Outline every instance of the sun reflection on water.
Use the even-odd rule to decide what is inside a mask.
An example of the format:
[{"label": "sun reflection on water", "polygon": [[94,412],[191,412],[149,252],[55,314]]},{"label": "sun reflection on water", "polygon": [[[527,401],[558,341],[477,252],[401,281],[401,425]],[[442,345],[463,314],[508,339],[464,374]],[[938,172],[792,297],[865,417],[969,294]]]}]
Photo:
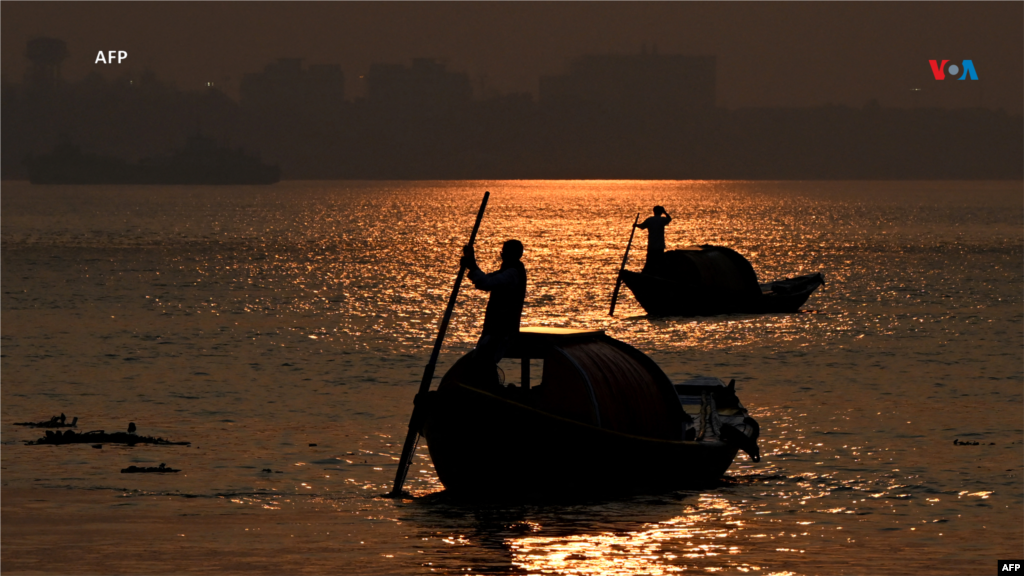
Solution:
[{"label": "sun reflection on water", "polygon": [[[513,566],[527,573],[592,574],[665,574],[681,572],[693,567],[692,560],[740,554],[741,549],[735,534],[744,529],[744,521],[727,517],[740,514],[741,510],[727,499],[711,494],[701,494],[697,506],[699,513],[678,516],[664,521],[645,524],[636,530],[603,532],[595,534],[571,534],[552,536],[528,535],[506,539],[506,544],[511,552]],[[742,571],[761,570],[760,566],[738,561],[723,561],[719,565]],[[708,514],[716,516],[720,522],[709,524]]]},{"label": "sun reflection on water", "polygon": [[[483,188],[493,193],[477,244],[484,269],[496,267],[498,247],[508,237],[524,240],[530,282],[523,322],[534,325],[599,327],[635,344],[665,351],[753,345],[770,338],[775,345],[818,346],[834,341],[897,334],[910,322],[919,331],[950,320],[931,313],[893,314],[891,304],[926,304],[936,297],[904,277],[873,286],[865,283],[877,255],[895,250],[904,258],[920,254],[945,260],[949,251],[963,251],[991,225],[1005,225],[996,215],[977,210],[970,221],[957,212],[958,207],[929,199],[930,205],[902,205],[866,195],[856,183],[832,188],[855,188],[860,201],[812,184],[693,181],[494,181],[420,183],[407,189],[355,183],[315,184],[258,202],[244,202],[229,213],[187,202],[174,209],[189,211],[186,230],[170,214],[128,234],[115,229],[106,234],[90,229],[66,231],[65,245],[104,246],[140,245],[169,252],[169,267],[140,274],[151,286],[149,306],[167,316],[207,315],[232,321],[255,342],[297,346],[299,338],[311,345],[380,350],[399,354],[428,347],[457,269],[458,256]],[[825,270],[828,284],[812,297],[801,314],[649,320],[627,290],[622,292],[617,319],[606,316],[610,295],[634,214],[646,214],[655,203],[671,207],[675,218],[667,233],[669,248],[708,243],[730,246],[746,256],[762,281]],[[452,346],[471,345],[481,326],[477,313],[487,296],[465,289],[448,339]],[[956,221],[954,233],[929,230],[928,243],[910,233],[915,223],[940,218]],[[284,319],[274,332],[252,326],[249,314]],[[629,267],[642,267],[645,237],[637,235]],[[4,239],[7,244],[32,240],[5,222]],[[189,287],[187,298],[170,287]],[[168,207],[150,206],[156,215]]]},{"label": "sun reflection on water", "polygon": [[[258,196],[204,191],[146,192],[70,192],[33,219],[5,209],[3,233],[5,338],[5,410],[49,409],[54,398],[72,398],[95,419],[124,409],[79,392],[93,385],[160,420],[174,414],[168,435],[184,434],[205,449],[183,451],[192,461],[170,490],[151,478],[120,479],[113,487],[125,510],[152,501],[213,501],[270,531],[289,515],[302,514],[302,525],[336,522],[354,549],[379,531],[375,558],[430,557],[395,568],[359,557],[359,563],[382,574],[424,573],[428,564],[455,572],[602,574],[701,572],[776,574],[825,574],[837,562],[853,564],[852,573],[925,573],[938,553],[981,558],[1020,541],[1020,413],[1002,408],[1020,406],[1020,185],[1003,201],[979,183],[551,182],[286,183]],[[723,484],[705,494],[688,494],[641,506],[601,503],[579,509],[534,510],[495,529],[469,512],[426,504],[444,492],[422,444],[405,485],[413,499],[386,500],[415,389],[457,271],[458,256],[484,188],[493,194],[478,240],[481,265],[493,270],[504,238],[523,238],[530,277],[524,324],[600,328],[651,355],[674,380],[703,375],[737,379],[738,394],[761,425],[762,463],[739,456]],[[624,289],[614,319],[606,312],[633,216],[665,204],[676,219],[666,232],[669,247],[706,243],[731,246],[748,258],[762,280],[823,270],[827,282],[798,314],[650,319]],[[5,481],[110,490],[110,469],[75,459],[5,468]],[[486,295],[464,283],[437,374],[473,345],[480,331]],[[53,207],[99,200],[105,210],[85,221],[72,210],[54,219]],[[646,237],[638,232],[628,267],[641,267]],[[335,560],[343,547],[334,545],[303,557]],[[83,342],[100,342],[81,353],[68,354]],[[4,207],[18,198],[5,183]],[[984,443],[953,447],[953,437]]]}]

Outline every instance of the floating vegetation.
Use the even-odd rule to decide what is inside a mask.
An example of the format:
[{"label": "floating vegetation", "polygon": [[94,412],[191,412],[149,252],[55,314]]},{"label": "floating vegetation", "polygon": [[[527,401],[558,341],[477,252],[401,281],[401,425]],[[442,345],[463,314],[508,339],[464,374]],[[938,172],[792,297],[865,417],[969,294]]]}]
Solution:
[{"label": "floating vegetation", "polygon": [[[964,446],[971,445],[969,446],[985,445],[977,441],[959,441],[958,439],[954,439],[953,444],[960,446]],[[992,441],[989,445],[996,445]]]},{"label": "floating vegetation", "polygon": [[167,467],[165,463],[161,463],[158,467],[144,467],[130,466],[121,470],[121,473],[175,473],[180,472],[180,470]]},{"label": "floating vegetation", "polygon": [[26,441],[26,445],[50,445],[84,443],[96,444],[101,443],[109,443],[126,444],[132,446],[136,444],[177,445],[190,445],[190,442],[175,442],[164,439],[137,435],[124,432],[106,433],[102,430],[79,433],[69,430],[62,433],[58,431],[54,432],[47,430],[44,437],[34,441]]},{"label": "floating vegetation", "polygon": [[49,421],[31,422],[22,422],[14,423],[15,425],[31,427],[51,428],[72,427],[76,427],[78,418],[74,417],[71,423],[67,425],[65,414],[62,413],[58,416],[52,416]]}]

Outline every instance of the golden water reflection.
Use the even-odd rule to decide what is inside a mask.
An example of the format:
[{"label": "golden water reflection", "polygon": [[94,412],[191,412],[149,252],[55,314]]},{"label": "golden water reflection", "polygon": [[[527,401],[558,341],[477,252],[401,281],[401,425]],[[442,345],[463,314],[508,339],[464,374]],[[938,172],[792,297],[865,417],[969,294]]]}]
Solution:
[{"label": "golden water reflection", "polygon": [[[380,565],[376,574],[422,574],[430,561],[456,572],[603,574],[699,572],[817,575],[842,562],[850,573],[956,573],[935,565],[934,558],[986,559],[1021,542],[1020,422],[1020,388],[1021,215],[1019,186],[1000,184],[993,195],[978,183],[555,182],[287,183],[256,195],[205,191],[139,192],[74,191],[60,197],[5,185],[4,207],[18,197],[45,203],[46,210],[4,212],[5,308],[4,411],[10,421],[51,407],[54,398],[74,398],[79,415],[110,416],[130,406],[174,438],[183,435],[205,450],[180,451],[180,478],[130,478],[123,510],[159,501],[175,519],[182,496],[239,521],[281,532],[280,542],[318,542],[316,534],[337,530],[351,543],[315,549],[299,561],[370,570],[379,558],[410,558],[404,566]],[[693,494],[637,509],[634,501],[558,511],[532,510],[524,531],[477,521],[471,511],[376,498],[390,489],[414,393],[456,274],[459,254],[484,188],[493,194],[478,240],[482,266],[493,270],[502,240],[516,236],[528,243],[529,291],[524,323],[601,329],[651,355],[674,381],[700,375],[736,378],[739,395],[761,425],[762,462],[752,466],[741,454],[718,498]],[[824,270],[828,282],[798,314],[655,319],[646,317],[627,289],[621,292],[615,319],[607,317],[608,301],[634,214],[663,203],[675,217],[667,237],[670,247],[703,243],[730,245],[748,258],[762,279]],[[108,489],[113,451],[87,449],[92,458],[40,459],[36,452],[5,450],[5,482]],[[436,374],[440,374],[478,338],[487,295],[465,284]],[[443,489],[422,445],[405,487],[426,500]],[[104,211],[86,222],[77,206],[100,198]],[[629,267],[641,266],[646,237],[638,233]],[[232,557],[247,559],[257,547],[247,543]],[[954,438],[980,441],[980,445],[954,446]]]},{"label": "golden water reflection", "polygon": [[[208,243],[215,237],[218,252],[229,241],[243,257],[232,260],[209,255],[202,243],[190,241],[177,254],[178,273],[197,286],[213,281],[221,287],[204,302],[182,302],[154,293],[153,305],[168,314],[254,314],[303,316],[303,321],[271,333],[253,333],[251,338],[283,345],[301,339],[318,346],[381,346],[395,353],[419,349],[429,343],[455,274],[459,251],[484,187],[493,193],[477,244],[483,267],[497,266],[497,251],[504,239],[517,236],[528,246],[524,259],[530,271],[530,290],[523,319],[526,324],[604,328],[633,343],[676,349],[753,344],[769,337],[776,343],[806,344],[841,338],[891,334],[902,319],[876,314],[878,304],[905,296],[902,285],[871,287],[878,299],[837,311],[830,287],[862,278],[864,260],[850,253],[876,252],[901,239],[888,229],[915,217],[882,204],[874,212],[838,201],[824,202],[815,186],[794,189],[769,183],[641,181],[438,182],[410,188],[397,197],[349,184],[288,195],[288,204],[264,206],[239,214],[232,234],[222,241],[218,234],[227,223],[220,217],[201,238]],[[679,207],[668,235],[670,247],[708,243],[730,246],[745,254],[763,280],[827,270],[828,285],[804,308],[823,313],[691,320],[648,320],[627,289],[623,291],[617,319],[607,317],[610,293],[629,233],[630,216],[657,203]],[[487,295],[466,289],[448,337],[452,345],[471,345],[480,329],[478,316]],[[638,235],[629,267],[642,266],[645,237]],[[847,249],[837,254],[834,237],[841,228]],[[651,337],[669,330],[673,338]],[[849,210],[861,217],[851,222]]]},{"label": "golden water reflection", "polygon": [[[431,344],[457,269],[459,253],[484,189],[493,193],[477,243],[482,267],[493,270],[501,243],[512,236],[524,240],[530,280],[524,318],[525,324],[600,328],[643,349],[683,350],[771,344],[810,349],[908,332],[949,331],[948,325],[970,323],[968,315],[945,312],[954,294],[962,309],[985,305],[966,285],[947,285],[937,294],[931,288],[944,279],[935,264],[915,265],[920,260],[944,262],[972,247],[999,251],[1019,240],[1020,231],[1007,224],[999,206],[985,206],[965,215],[956,197],[916,191],[926,203],[904,201],[910,192],[902,185],[695,181],[465,181],[386,185],[354,182],[290,184],[258,199],[234,198],[226,206],[154,197],[124,213],[64,231],[61,242],[70,246],[117,248],[133,246],[167,252],[158,269],[142,267],[113,270],[110,282],[142,281],[147,307],[167,317],[209,318],[258,345],[419,354]],[[647,318],[628,290],[622,290],[615,319],[606,314],[634,214],[647,214],[655,203],[671,208],[675,218],[667,233],[669,248],[706,243],[730,246],[746,256],[762,281],[823,270],[828,283],[813,296],[800,314],[656,320]],[[486,293],[464,289],[446,343],[451,348],[470,347],[478,335]],[[19,229],[17,220],[5,215],[4,244],[37,242],[31,228]],[[642,267],[646,236],[637,234],[629,268]],[[903,274],[880,277],[873,272],[883,253],[887,267]],[[153,215],[126,232],[124,222],[139,218],[138,210]],[[945,343],[957,335],[938,333]],[[926,226],[937,220],[953,226]]]},{"label": "golden water reflection", "polygon": [[[728,528],[704,527],[702,517],[682,516],[667,521],[648,525],[637,531],[618,534],[609,532],[600,534],[553,537],[528,536],[512,539],[507,543],[513,555],[512,563],[515,568],[531,573],[614,574],[667,574],[687,570],[687,559],[700,559],[740,552],[738,547],[729,544],[728,537],[732,531],[742,529],[742,522],[730,522]],[[745,568],[759,571],[760,567],[741,565]]]},{"label": "golden water reflection", "polygon": [[[741,515],[741,510],[726,499],[710,494],[700,495],[698,508],[703,512],[678,516],[664,521],[645,524],[640,529],[622,532],[607,531],[596,534],[575,534],[556,536],[541,536],[529,535],[508,539],[506,543],[513,556],[512,563],[514,567],[530,574],[554,573],[587,575],[628,574],[648,574],[657,575],[681,572],[693,567],[693,560],[703,560],[717,556],[738,555],[741,551],[734,534],[744,529],[744,521],[727,517]],[[744,572],[761,570],[761,566],[739,561],[719,560],[719,567]],[[708,525],[707,511],[714,511],[726,521],[716,525]]]}]

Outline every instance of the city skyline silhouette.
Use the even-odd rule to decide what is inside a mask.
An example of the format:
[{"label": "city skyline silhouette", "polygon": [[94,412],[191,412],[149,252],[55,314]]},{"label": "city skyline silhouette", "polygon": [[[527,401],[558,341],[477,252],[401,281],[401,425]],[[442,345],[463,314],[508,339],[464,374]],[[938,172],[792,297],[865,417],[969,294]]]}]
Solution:
[{"label": "city skyline silhouette", "polygon": [[[25,50],[35,63],[21,84],[3,82],[3,178],[25,179],[30,165],[56,165],[37,159],[57,147],[77,146],[87,153],[144,161],[166,155],[187,137],[204,132],[231,147],[254,150],[281,168],[283,179],[984,179],[1017,179],[1023,176],[1024,130],[1020,117],[978,107],[957,110],[884,108],[874,99],[860,107],[750,108],[731,110],[715,106],[717,67],[715,57],[642,52],[631,55],[585,55],[572,62],[566,74],[542,77],[539,99],[526,94],[474,96],[468,74],[452,71],[438,59],[414,58],[411,65],[375,64],[367,75],[367,97],[345,99],[345,74],[336,65],[304,65],[299,58],[282,58],[243,78],[240,100],[233,100],[216,86],[186,92],[162,81],[153,70],[108,81],[96,73],[74,83],[63,80],[59,67],[69,50],[60,39],[35,38]],[[41,182],[67,178],[37,173],[31,179]],[[82,183],[105,180],[90,168]]]},{"label": "city skyline silhouette", "polygon": [[[77,80],[94,71],[111,80],[127,69],[137,74],[148,68],[183,90],[199,89],[212,82],[237,100],[243,77],[282,57],[302,57],[307,65],[337,64],[347,77],[347,99],[367,95],[361,78],[376,64],[404,64],[421,57],[444,59],[449,69],[467,74],[477,95],[528,93],[538,97],[540,77],[564,74],[572,61],[586,54],[636,54],[645,46],[669,54],[716,56],[719,69],[716,106],[726,108],[755,107],[860,106],[873,98],[885,107],[935,106],[949,108],[980,105],[1014,114],[1024,114],[1024,8],[1020,3],[979,2],[864,3],[704,2],[664,3],[271,3],[51,3],[7,2],[2,23],[2,72],[8,81],[19,81],[28,67],[23,55],[26,42],[37,35],[61,38],[72,48],[63,68],[66,79]],[[935,82],[929,67],[929,59],[973,59],[985,88],[969,86],[969,82]],[[118,66],[94,63],[99,50],[125,50],[129,57]]]}]

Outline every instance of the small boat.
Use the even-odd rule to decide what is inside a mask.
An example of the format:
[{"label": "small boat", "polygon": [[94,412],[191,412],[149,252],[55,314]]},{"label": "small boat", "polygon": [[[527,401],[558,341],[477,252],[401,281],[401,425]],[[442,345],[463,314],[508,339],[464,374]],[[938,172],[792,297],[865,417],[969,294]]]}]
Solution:
[{"label": "small boat", "polygon": [[729,248],[705,245],[664,252],[659,260],[647,263],[640,273],[622,269],[620,277],[647,313],[656,316],[705,316],[734,313],[749,313],[754,314],[796,312],[819,286],[825,283],[821,273],[799,276],[760,284],[752,266],[742,255]]},{"label": "small boat", "polygon": [[[473,351],[459,359],[443,377],[436,391],[428,392],[424,401],[426,414],[421,430],[440,481],[453,494],[520,500],[602,496],[661,491],[711,484],[723,475],[740,449],[747,451],[755,461],[759,459],[756,442],[759,428],[734,395],[734,385],[726,386],[716,379],[674,385],[660,367],[642,352],[601,332],[548,328],[524,328],[504,356],[521,361],[521,384],[505,386],[494,374],[482,373],[473,360]],[[544,362],[539,385],[532,386],[530,380],[530,360]]]}]

